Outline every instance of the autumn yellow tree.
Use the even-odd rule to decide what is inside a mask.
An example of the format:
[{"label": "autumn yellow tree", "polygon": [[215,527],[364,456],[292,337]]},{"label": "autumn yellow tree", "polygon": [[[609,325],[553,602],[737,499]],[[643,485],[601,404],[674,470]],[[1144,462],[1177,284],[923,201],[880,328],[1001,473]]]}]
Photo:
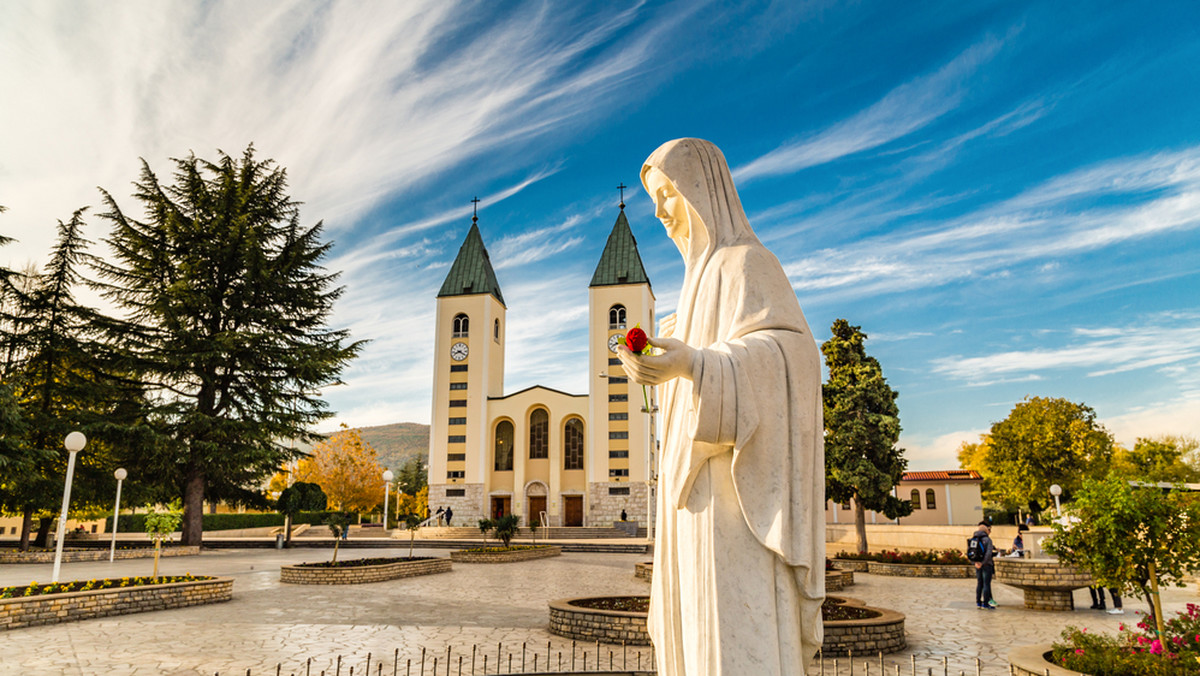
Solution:
[{"label": "autumn yellow tree", "polygon": [[415,495],[411,495],[401,492],[397,488],[395,513],[401,519],[407,515],[416,515],[424,519],[427,511],[428,501],[428,486],[423,486]]},{"label": "autumn yellow tree", "polygon": [[300,460],[296,473],[296,480],[314,483],[320,486],[327,496],[329,507],[334,510],[360,513],[374,510],[383,503],[384,483],[382,479],[383,468],[373,447],[362,439],[358,431],[343,424],[342,429],[314,447],[309,457]]}]

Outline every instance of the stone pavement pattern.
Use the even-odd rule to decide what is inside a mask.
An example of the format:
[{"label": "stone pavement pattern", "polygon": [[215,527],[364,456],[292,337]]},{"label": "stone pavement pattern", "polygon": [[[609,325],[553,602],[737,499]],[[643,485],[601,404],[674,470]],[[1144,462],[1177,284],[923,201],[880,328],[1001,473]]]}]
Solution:
[{"label": "stone pavement pattern", "polygon": [[[279,662],[283,673],[304,673],[305,660],[312,657],[312,674],[332,673],[337,654],[345,658],[342,675],[352,664],[361,675],[368,651],[390,672],[394,650],[400,649],[400,674],[407,659],[419,660],[422,647],[427,648],[427,670],[436,655],[443,661],[449,645],[456,674],[458,657],[465,649],[467,674],[473,643],[489,655],[489,670],[494,669],[497,642],[518,655],[523,641],[539,652],[542,668],[548,640],[554,652],[570,653],[570,642],[548,634],[547,600],[572,596],[646,594],[649,585],[634,577],[634,564],[648,557],[634,554],[577,554],[507,565],[455,564],[451,573],[364,585],[313,587],[279,583],[280,565],[327,559],[331,551],[309,550],[215,550],[193,557],[162,560],[163,574],[196,573],[235,577],[233,602],[17,630],[0,634],[0,674],[246,674],[273,674]],[[974,673],[975,657],[982,659],[984,674],[1008,674],[1006,656],[1012,646],[1050,641],[1068,624],[1114,632],[1120,623],[1135,624],[1141,602],[1127,598],[1125,617],[1081,609],[1069,614],[1025,611],[1019,590],[997,584],[993,588],[1001,608],[982,612],[973,603],[974,580],[896,578],[856,573],[857,584],[843,592],[870,605],[895,609],[907,615],[908,651],[885,657],[890,674],[894,664],[908,665],[910,655],[916,655],[921,672],[949,657],[950,673]],[[150,574],[149,561],[105,561],[64,566],[63,579]],[[0,586],[50,580],[50,565],[0,565]],[[1183,608],[1197,597],[1195,585],[1163,593],[1168,614]],[[339,557],[407,555],[407,546],[396,549],[342,552]],[[1090,605],[1086,589],[1075,592],[1077,608]],[[446,556],[445,550],[416,550],[418,555]],[[620,666],[620,646],[603,646],[601,655],[614,648]],[[595,644],[589,647],[589,666],[595,666]]]}]

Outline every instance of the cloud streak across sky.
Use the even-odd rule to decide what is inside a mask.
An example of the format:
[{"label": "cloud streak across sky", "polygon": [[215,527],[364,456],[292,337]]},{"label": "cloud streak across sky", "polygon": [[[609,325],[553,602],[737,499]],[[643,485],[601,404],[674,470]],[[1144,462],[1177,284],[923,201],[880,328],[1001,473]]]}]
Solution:
[{"label": "cloud streak across sky", "polygon": [[[480,227],[508,303],[506,391],[538,384],[579,393],[587,386],[587,284],[616,215],[617,183],[636,185],[641,161],[664,140],[689,134],[710,138],[725,151],[754,229],[784,265],[819,341],[836,317],[862,325],[900,399],[902,425],[917,469],[952,466],[954,444],[989,426],[1025,395],[1065,396],[1091,404],[1125,434],[1200,433],[1190,413],[1199,399],[1200,247],[1200,92],[1194,69],[1200,49],[1186,27],[1200,21],[1200,9],[1182,2],[1096,13],[1064,5],[945,3],[913,7],[881,2],[812,4],[793,11],[716,3],[240,2],[72,2],[17,0],[0,4],[0,93],[0,233],[20,240],[0,250],[0,265],[17,268],[47,256],[57,220],[96,200],[101,185],[126,208],[141,156],[163,176],[172,156],[238,154],[250,143],[286,168],[305,223],[322,219],[335,246],[327,263],[346,287],[332,322],[371,342],[327,395],[341,421],[356,425],[429,420],[435,296],[471,222],[471,197],[479,197]],[[626,210],[662,312],[672,311],[683,274],[680,260],[640,189],[625,193]],[[103,240],[105,223],[90,215],[88,239]]]}]

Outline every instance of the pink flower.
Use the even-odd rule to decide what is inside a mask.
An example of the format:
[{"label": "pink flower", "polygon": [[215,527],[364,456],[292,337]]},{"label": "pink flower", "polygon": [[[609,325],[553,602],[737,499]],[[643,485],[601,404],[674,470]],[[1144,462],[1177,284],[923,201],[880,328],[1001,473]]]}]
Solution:
[{"label": "pink flower", "polygon": [[1074,651],[1076,655],[1080,655],[1084,654],[1084,650],[1080,648],[1078,648]]},{"label": "pink flower", "polygon": [[1200,634],[1197,634],[1195,637],[1195,641],[1198,643],[1200,643]]},{"label": "pink flower", "polygon": [[[1125,626],[1122,622],[1120,625],[1119,623],[1119,631],[1125,631]],[[1200,641],[1200,636],[1199,634],[1197,640]]]},{"label": "pink flower", "polygon": [[1163,654],[1163,649],[1162,644],[1160,639],[1155,639],[1151,644],[1150,651],[1152,654],[1159,655]]},{"label": "pink flower", "polygon": [[1183,638],[1179,636],[1176,636],[1171,639],[1174,644],[1177,645],[1181,644],[1183,642]]}]

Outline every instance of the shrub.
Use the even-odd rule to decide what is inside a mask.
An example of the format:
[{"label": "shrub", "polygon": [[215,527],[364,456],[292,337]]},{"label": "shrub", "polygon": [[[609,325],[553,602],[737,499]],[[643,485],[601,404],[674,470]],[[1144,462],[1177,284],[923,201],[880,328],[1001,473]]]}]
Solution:
[{"label": "shrub", "polygon": [[937,565],[960,565],[970,563],[960,550],[952,550],[932,551],[934,550],[910,552],[888,551],[887,550],[875,553],[852,553],[842,552],[838,554],[836,558],[843,559],[873,561],[883,563]]},{"label": "shrub", "polygon": [[1052,648],[1052,661],[1066,668],[1096,676],[1180,676],[1196,674],[1200,655],[1200,606],[1188,603],[1187,610],[1164,622],[1165,632],[1161,641],[1157,636],[1154,625],[1143,619],[1138,622],[1135,630],[1122,624],[1117,635],[1090,633],[1085,629],[1067,627]]}]

